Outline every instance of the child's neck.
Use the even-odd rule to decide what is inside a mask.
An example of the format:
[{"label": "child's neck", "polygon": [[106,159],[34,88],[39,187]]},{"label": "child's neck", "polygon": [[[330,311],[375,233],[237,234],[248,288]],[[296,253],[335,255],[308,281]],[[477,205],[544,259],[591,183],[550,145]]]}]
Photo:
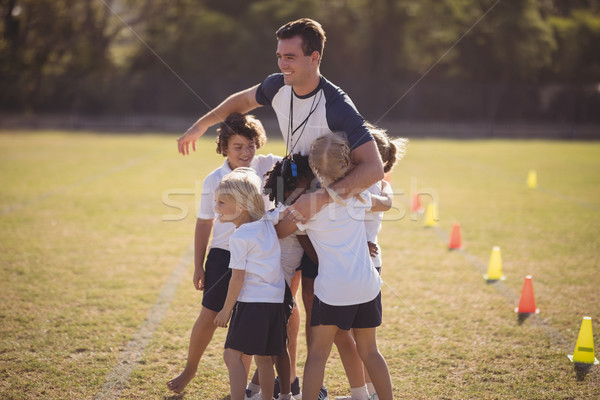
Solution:
[{"label": "child's neck", "polygon": [[239,217],[232,221],[236,227],[237,228],[246,223],[254,222],[254,220],[246,210],[241,211],[241,212]]}]

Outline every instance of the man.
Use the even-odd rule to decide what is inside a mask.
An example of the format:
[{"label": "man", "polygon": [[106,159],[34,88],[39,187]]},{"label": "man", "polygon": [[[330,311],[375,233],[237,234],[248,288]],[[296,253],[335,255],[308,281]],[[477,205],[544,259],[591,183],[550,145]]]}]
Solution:
[{"label": "man", "polygon": [[[345,132],[351,145],[351,158],[355,166],[351,173],[331,187],[343,198],[347,198],[366,189],[383,178],[383,166],[374,141],[367,128],[364,120],[346,94],[321,76],[319,68],[326,38],[321,25],[310,19],[304,18],[284,25],[276,33],[278,39],[277,54],[278,63],[281,73],[269,76],[260,84],[231,95],[218,106],[195,122],[177,142],[180,154],[188,155],[190,144],[195,152],[195,142],[209,127],[222,121],[232,112],[246,113],[262,105],[271,105],[275,111],[286,145],[286,155],[295,152],[308,154],[312,141],[319,136],[333,131]],[[294,221],[305,222],[331,200],[324,189],[300,197],[286,212]]]},{"label": "man", "polygon": [[[269,105],[274,109],[286,146],[286,156],[295,153],[308,154],[312,142],[319,136],[333,132],[345,132],[351,147],[350,154],[354,167],[350,173],[330,187],[344,199],[362,192],[384,178],[383,165],[375,143],[363,119],[348,96],[340,89],[321,76],[319,69],[326,39],[321,25],[313,20],[305,18],[284,24],[276,33],[278,41],[276,56],[281,73],[270,75],[260,84],[231,95],[217,107],[200,118],[177,142],[180,154],[188,155],[190,144],[195,152],[195,141],[204,134],[209,127],[223,121],[232,112],[246,113],[258,107]],[[308,194],[303,194],[283,215],[297,222],[306,222],[332,199],[323,188]],[[314,294],[312,283],[316,275],[316,263],[309,267],[303,266],[302,279],[303,295],[308,322]],[[322,387],[318,399],[328,399],[326,389]],[[360,361],[356,352],[353,361]]]}]

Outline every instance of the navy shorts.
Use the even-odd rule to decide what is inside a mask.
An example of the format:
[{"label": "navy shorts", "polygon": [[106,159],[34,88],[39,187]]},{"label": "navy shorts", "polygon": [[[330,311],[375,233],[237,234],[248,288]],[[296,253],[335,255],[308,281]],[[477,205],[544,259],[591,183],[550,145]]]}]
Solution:
[{"label": "navy shorts", "polygon": [[382,314],[381,291],[373,300],[360,304],[344,306],[337,306],[329,305],[320,301],[316,295],[313,302],[311,321],[311,326],[326,325],[334,325],[343,330],[348,330],[352,328],[373,328],[381,325],[382,319]]},{"label": "navy shorts", "polygon": [[305,278],[315,279],[318,274],[318,264],[314,263],[306,253],[304,253],[301,260],[300,267],[302,273],[302,277]]},{"label": "navy shorts", "polygon": [[230,255],[230,251],[218,248],[211,248],[205,262],[205,287],[202,302],[202,306],[213,311],[218,312],[222,309],[226,299],[229,283],[231,276],[231,270],[229,269]]},{"label": "navy shorts", "polygon": [[285,349],[287,338],[286,323],[284,307],[283,303],[253,303],[237,302],[232,315],[225,343],[225,347],[239,351],[249,355],[272,356],[280,355]]}]

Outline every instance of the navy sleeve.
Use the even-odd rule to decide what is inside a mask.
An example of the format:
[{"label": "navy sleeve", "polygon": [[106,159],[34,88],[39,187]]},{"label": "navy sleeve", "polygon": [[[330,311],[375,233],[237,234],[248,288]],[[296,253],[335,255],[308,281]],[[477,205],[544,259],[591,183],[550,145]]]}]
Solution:
[{"label": "navy sleeve", "polygon": [[329,129],[334,132],[345,132],[352,150],[367,142],[374,140],[368,129],[364,120],[347,94],[342,91],[341,89],[325,80],[323,87],[326,103],[326,116]]},{"label": "navy sleeve", "polygon": [[257,89],[256,96],[256,101],[263,106],[267,105],[271,105],[272,100],[275,95],[284,84],[283,74],[279,73],[274,74],[270,75],[261,83]]}]

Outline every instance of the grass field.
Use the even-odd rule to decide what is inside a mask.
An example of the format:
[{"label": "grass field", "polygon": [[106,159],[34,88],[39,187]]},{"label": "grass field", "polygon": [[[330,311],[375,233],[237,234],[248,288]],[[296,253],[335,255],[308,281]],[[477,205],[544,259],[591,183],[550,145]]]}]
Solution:
[{"label": "grass field", "polygon": [[[600,365],[579,376],[566,356],[573,353],[583,315],[593,317],[597,358],[600,328],[600,142],[412,140],[405,160],[394,170],[395,209],[387,213],[382,232],[384,325],[378,330],[380,349],[388,361],[397,399],[591,399],[600,397]],[[190,330],[200,308],[201,294],[193,289],[190,251],[201,179],[224,160],[214,152],[213,138],[200,141],[200,152],[184,158],[176,153],[175,136],[45,132],[0,132],[0,300],[0,399],[228,399],[227,372],[221,357],[225,330],[219,330],[194,379],[182,396],[174,396],[166,390],[166,381],[179,373],[184,366]],[[439,224],[426,229],[422,220],[410,212],[409,195],[417,189],[439,200]],[[519,322],[515,310],[525,275],[532,274],[539,314]],[[350,393],[336,352],[332,354],[324,379],[332,398]],[[501,246],[505,282],[488,283],[482,278],[493,246]],[[463,242],[462,251],[447,251],[447,237],[454,222],[461,223]],[[538,171],[538,189],[528,189],[525,183],[528,169]],[[270,141],[262,152],[283,153],[282,142]],[[302,345],[299,356],[299,372],[307,350]],[[166,206],[165,199],[188,208]]]}]

